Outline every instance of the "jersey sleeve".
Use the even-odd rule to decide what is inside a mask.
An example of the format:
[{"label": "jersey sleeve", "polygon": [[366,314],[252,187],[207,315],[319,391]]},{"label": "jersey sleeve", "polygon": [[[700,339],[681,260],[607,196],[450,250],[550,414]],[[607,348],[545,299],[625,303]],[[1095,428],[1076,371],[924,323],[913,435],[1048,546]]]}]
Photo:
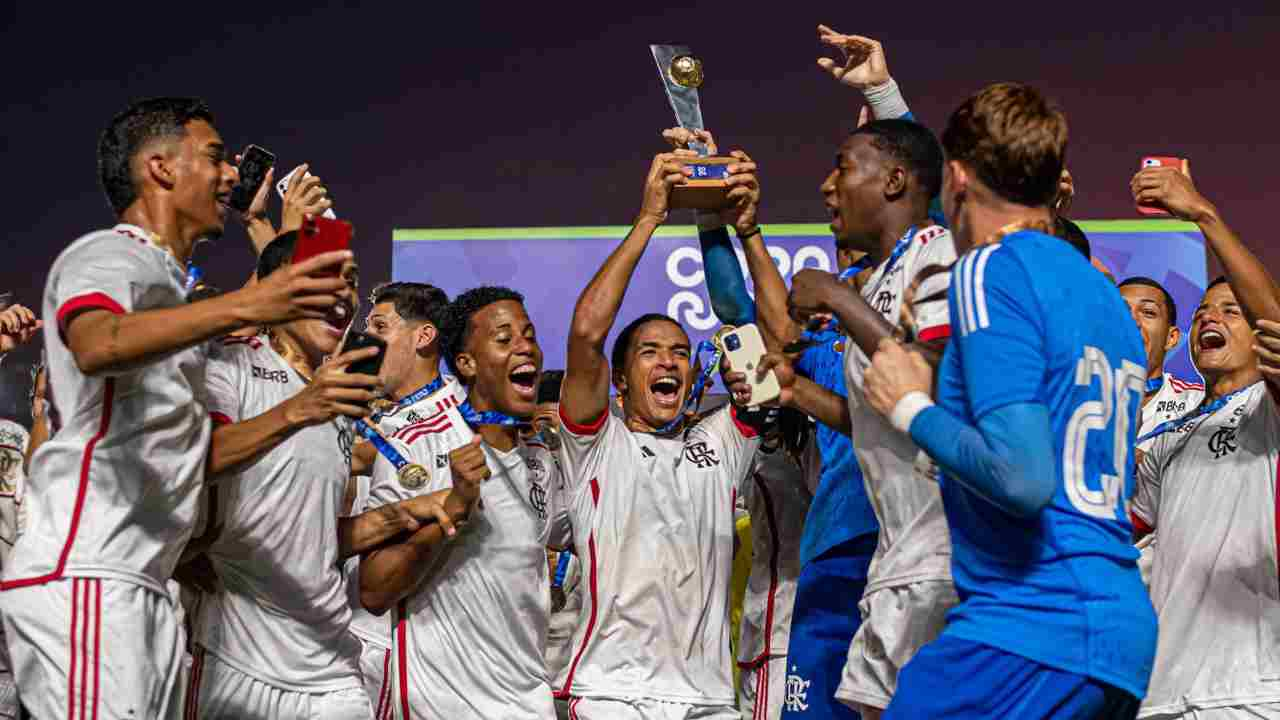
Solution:
[{"label": "jersey sleeve", "polygon": [[[933,272],[919,281],[915,290],[912,310],[915,318],[917,339],[924,342],[948,339],[951,335],[950,312],[948,305],[949,272]],[[921,231],[921,239],[927,239],[918,258],[914,272],[913,281],[925,271],[934,268],[948,269],[956,260],[953,240],[949,232],[937,225]]]},{"label": "jersey sleeve", "polygon": [[593,480],[599,481],[606,471],[606,462],[610,446],[628,441],[621,434],[626,432],[621,422],[607,407],[598,420],[588,425],[578,425],[567,419],[561,409],[560,418],[560,445],[555,454],[564,477],[566,498],[572,498]]},{"label": "jersey sleeve", "polygon": [[205,377],[206,391],[206,401],[210,415],[215,424],[230,424],[247,419],[242,416],[242,389],[248,386],[248,382],[243,373],[243,363],[239,362],[242,357],[240,350],[214,344],[211,349]]},{"label": "jersey sleeve", "polygon": [[958,345],[961,370],[972,413],[979,420],[989,412],[1013,403],[1040,402],[1042,385],[1047,366],[1041,314],[1027,272],[1011,250],[999,244],[976,247],[955,264],[951,276],[949,298],[950,316],[954,319],[956,331],[951,342]]},{"label": "jersey sleeve", "polygon": [[721,449],[721,461],[726,471],[729,482],[741,493],[744,480],[750,473],[752,462],[760,443],[756,430],[738,419],[736,406],[728,404],[710,415],[694,429],[698,432],[705,432],[715,445]]},{"label": "jersey sleeve", "polygon": [[1154,531],[1158,512],[1161,487],[1159,452],[1162,438],[1158,438],[1149,451],[1144,453],[1141,461],[1135,467],[1136,474],[1134,492],[1129,505],[1131,520],[1136,530],[1140,535]]},{"label": "jersey sleeve", "polygon": [[60,260],[60,269],[53,287],[54,303],[59,333],[65,333],[67,323],[79,313],[91,310],[106,310],[115,314],[123,314],[135,311],[135,298],[145,297],[152,286],[169,287],[172,279],[142,251],[139,241],[116,234],[89,241],[71,250]]}]

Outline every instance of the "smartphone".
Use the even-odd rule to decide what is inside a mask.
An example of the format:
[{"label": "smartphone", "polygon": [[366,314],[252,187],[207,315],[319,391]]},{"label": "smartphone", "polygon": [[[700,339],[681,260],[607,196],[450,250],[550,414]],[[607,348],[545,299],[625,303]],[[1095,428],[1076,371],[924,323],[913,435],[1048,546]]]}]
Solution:
[{"label": "smartphone", "polygon": [[231,207],[242,213],[248,211],[267,174],[274,165],[275,161],[275,155],[257,145],[250,144],[241,155],[241,161],[239,165],[239,182],[233,187],[229,201]]},{"label": "smartphone", "polygon": [[780,388],[777,378],[772,370],[766,373],[763,378],[757,378],[756,369],[766,353],[766,348],[759,330],[755,324],[748,324],[736,328],[722,336],[721,340],[731,368],[735,371],[745,373],[752,388],[751,401],[747,407],[756,407],[764,403],[776,400],[780,394]]},{"label": "smartphone", "polygon": [[[1152,167],[1172,167],[1176,168],[1185,175],[1189,175],[1188,159],[1168,156],[1148,156],[1141,159],[1140,169]],[[1136,204],[1136,210],[1143,215],[1154,217],[1170,217],[1169,213],[1158,207],[1144,204]]]},{"label": "smartphone", "polygon": [[[331,251],[348,249],[354,232],[351,223],[319,217],[304,221],[298,232],[291,263],[296,264],[323,253]],[[337,275],[340,270],[336,269],[322,274],[329,275]]]},{"label": "smartphone", "polygon": [[[296,169],[292,171],[276,182],[276,189],[279,196],[283,200],[290,186],[292,180],[296,173]],[[336,215],[331,207],[323,212],[322,216],[329,219],[336,219]],[[305,172],[304,177],[310,176],[310,172]]]},{"label": "smartphone", "polygon": [[342,354],[361,349],[371,347],[378,347],[378,355],[357,361],[348,366],[347,373],[365,374],[375,376],[379,374],[386,350],[386,342],[370,334],[352,330],[348,335],[341,350]]}]

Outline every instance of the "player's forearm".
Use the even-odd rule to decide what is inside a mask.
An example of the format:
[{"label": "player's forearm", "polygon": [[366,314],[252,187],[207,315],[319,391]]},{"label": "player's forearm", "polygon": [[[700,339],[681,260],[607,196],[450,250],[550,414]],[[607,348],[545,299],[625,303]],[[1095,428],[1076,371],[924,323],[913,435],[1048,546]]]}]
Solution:
[{"label": "player's forearm", "polygon": [[621,244],[612,252],[584,289],[576,305],[570,330],[570,343],[578,342],[586,343],[603,351],[605,340],[615,321],[629,283],[650,239],[659,226],[655,219],[641,216]]},{"label": "player's forearm", "polygon": [[29,436],[26,450],[24,454],[23,469],[25,474],[29,474],[32,457],[42,444],[49,439],[49,432],[47,415],[40,414],[32,417],[32,427]]},{"label": "player's forearm", "polygon": [[252,459],[276,447],[296,431],[300,425],[290,420],[286,402],[256,417],[240,422],[216,424],[212,432],[205,476],[212,482],[217,475]]},{"label": "player's forearm", "polygon": [[275,239],[277,232],[269,219],[264,216],[252,219],[246,225],[246,231],[250,239],[255,256],[259,256],[267,245]]},{"label": "player's forearm", "polygon": [[826,303],[849,336],[868,357],[872,357],[882,339],[892,336],[894,328],[878,311],[871,307],[858,292],[843,283],[832,287]]},{"label": "player's forearm", "polygon": [[705,230],[700,217],[699,239],[703,261],[704,275],[713,311],[722,324],[737,326],[748,324],[754,320],[755,312],[754,304],[747,290],[742,271],[727,230],[722,224]]},{"label": "player's forearm", "polygon": [[965,487],[1007,513],[1023,519],[1037,514],[1051,501],[1054,489],[1053,445],[1048,409],[1038,403],[1023,403],[1006,406],[988,413],[975,429],[936,405],[929,405],[907,420],[895,409],[893,421],[901,430],[903,424],[908,424],[912,440]]},{"label": "player's forearm", "polygon": [[1251,324],[1260,318],[1276,321],[1280,319],[1280,290],[1266,268],[1224,221],[1213,206],[1207,206],[1196,220],[1207,242],[1223,266],[1225,275],[1237,299]]},{"label": "player's forearm", "polygon": [[115,314],[105,310],[88,311],[72,319],[66,333],[69,348],[80,371],[89,376],[124,373],[201,342],[218,337],[250,324],[244,313],[243,299],[239,292],[232,292],[206,301],[161,309]]},{"label": "player's forearm", "polygon": [[777,351],[800,336],[800,328],[790,317],[787,306],[788,290],[784,281],[768,251],[762,235],[757,233],[742,240],[743,250],[755,290],[756,317],[767,346],[771,351]]},{"label": "player's forearm", "polygon": [[364,554],[377,548],[406,530],[402,515],[394,510],[394,506],[382,506],[355,516],[339,517],[338,525],[339,563],[355,555]]},{"label": "player's forearm", "polygon": [[[373,614],[381,615],[410,593],[437,570],[435,559],[443,549],[448,538],[444,529],[436,522],[421,527],[402,542],[389,543],[385,540],[362,557],[360,564],[360,595],[362,605]],[[469,519],[477,501],[465,498],[455,490],[449,490],[442,504],[450,519],[458,528]]]},{"label": "player's forearm", "polygon": [[790,405],[846,436],[850,435],[851,425],[847,399],[799,375],[792,389],[792,399]]}]

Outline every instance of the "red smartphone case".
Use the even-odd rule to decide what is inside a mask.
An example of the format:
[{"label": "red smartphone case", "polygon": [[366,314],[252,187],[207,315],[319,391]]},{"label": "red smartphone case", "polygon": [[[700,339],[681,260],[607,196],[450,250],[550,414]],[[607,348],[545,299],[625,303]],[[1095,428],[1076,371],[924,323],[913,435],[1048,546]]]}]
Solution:
[{"label": "red smartphone case", "polygon": [[[1151,167],[1173,167],[1178,169],[1186,175],[1186,159],[1169,156],[1148,156],[1141,159],[1140,169]],[[1159,208],[1150,205],[1136,204],[1135,208],[1141,214],[1151,217],[1170,217],[1169,213]]]},{"label": "red smartphone case", "polygon": [[[321,217],[303,221],[296,240],[292,261],[295,265],[310,258],[327,252],[348,249],[353,233],[352,225],[348,222]],[[331,274],[335,275],[339,272],[335,270]]]}]

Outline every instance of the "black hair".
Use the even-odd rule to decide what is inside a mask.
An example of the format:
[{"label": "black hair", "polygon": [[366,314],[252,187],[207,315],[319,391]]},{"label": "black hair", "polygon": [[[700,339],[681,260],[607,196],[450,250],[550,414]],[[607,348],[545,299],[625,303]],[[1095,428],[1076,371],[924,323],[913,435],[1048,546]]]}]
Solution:
[{"label": "black hair", "polygon": [[397,314],[406,322],[421,323],[430,322],[439,327],[439,315],[449,303],[449,298],[444,291],[430,284],[410,282],[387,282],[377,286],[371,291],[370,302],[374,305],[389,302],[393,304]]},{"label": "black hair", "polygon": [[614,342],[611,352],[611,361],[612,371],[617,372],[621,371],[625,364],[626,356],[635,333],[641,326],[650,322],[661,321],[670,323],[684,332],[683,328],[679,323],[669,316],[661,313],[646,313],[632,321],[621,330]]},{"label": "black hair", "polygon": [[264,247],[258,259],[256,275],[259,280],[264,279],[281,267],[289,263],[293,255],[298,233],[294,231],[289,231],[279,235]]},{"label": "black hair", "polygon": [[1056,216],[1054,222],[1054,235],[1059,238],[1065,240],[1083,254],[1086,259],[1091,259],[1091,249],[1088,237],[1076,223],[1062,216]]},{"label": "black hair", "polygon": [[193,120],[203,120],[212,125],[214,121],[212,113],[203,100],[184,97],[161,97],[138,101],[116,115],[100,137],[97,152],[99,176],[104,191],[115,214],[119,216],[138,199],[138,191],[132,167],[133,158],[152,141],[165,138],[182,138],[187,134],[186,125]]},{"label": "black hair", "polygon": [[1139,286],[1144,286],[1156,289],[1161,292],[1166,307],[1170,326],[1176,326],[1177,322],[1177,311],[1176,306],[1172,297],[1168,290],[1155,280],[1149,277],[1143,276],[1135,276],[1126,279],[1118,284],[1119,289],[1130,285]]},{"label": "black hair", "polygon": [[1207,286],[1205,291],[1206,293],[1214,287],[1221,284],[1228,283],[1228,279],[1225,275],[1221,275],[1215,279]]},{"label": "black hair", "polygon": [[943,168],[943,150],[935,135],[927,128],[915,122],[903,119],[889,119],[869,122],[854,130],[850,136],[867,135],[871,137],[870,143],[879,151],[903,163],[914,176],[924,192],[924,198],[930,199],[939,195],[941,191]]},{"label": "black hair", "polygon": [[439,312],[440,348],[451,374],[458,375],[456,357],[463,352],[471,330],[471,320],[475,313],[496,302],[507,301],[524,302],[524,295],[509,288],[497,286],[482,286],[467,291],[459,295]]},{"label": "black hair", "polygon": [[552,402],[559,402],[561,389],[565,373],[564,370],[544,370],[541,377],[538,385],[536,402],[540,404]]}]

